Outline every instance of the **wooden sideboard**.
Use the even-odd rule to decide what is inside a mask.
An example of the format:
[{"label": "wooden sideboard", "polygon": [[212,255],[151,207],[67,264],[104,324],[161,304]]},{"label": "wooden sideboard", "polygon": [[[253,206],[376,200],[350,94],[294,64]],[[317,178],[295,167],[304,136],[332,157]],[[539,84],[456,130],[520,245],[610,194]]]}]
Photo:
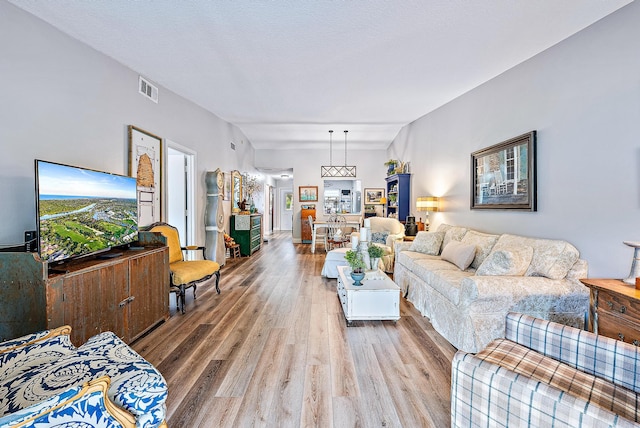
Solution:
[{"label": "wooden sideboard", "polygon": [[250,215],[232,215],[230,221],[231,227],[230,235],[240,246],[240,251],[243,256],[249,256],[260,249],[262,241],[262,214],[252,214]]},{"label": "wooden sideboard", "polygon": [[617,279],[582,279],[581,282],[590,289],[591,299],[590,322],[590,330],[597,334],[613,338],[636,345],[640,345],[640,290]]},{"label": "wooden sideboard", "polygon": [[311,216],[315,221],[316,217],[316,212],[315,203],[310,205],[302,205],[301,210],[301,239],[302,243],[312,243],[312,227],[309,223],[308,217]]},{"label": "wooden sideboard", "polygon": [[0,307],[0,341],[47,329],[68,325],[72,327],[71,340],[77,347],[94,335],[104,331],[112,331],[128,344],[169,316],[169,277],[168,246],[154,246],[136,250],[116,250],[117,256],[109,259],[87,258],[68,262],[61,267],[59,272],[54,272],[34,253],[0,253],[0,293],[3,301]]}]

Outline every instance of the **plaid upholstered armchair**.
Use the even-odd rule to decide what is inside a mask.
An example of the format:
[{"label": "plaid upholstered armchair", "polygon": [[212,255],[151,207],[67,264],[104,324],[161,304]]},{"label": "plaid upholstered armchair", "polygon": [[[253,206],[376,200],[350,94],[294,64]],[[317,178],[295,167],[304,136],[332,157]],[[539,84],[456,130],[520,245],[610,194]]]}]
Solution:
[{"label": "plaid upholstered armchair", "polygon": [[505,338],[495,340],[479,353],[472,354],[459,351],[453,358],[451,401],[452,427],[637,427],[640,416],[640,352],[636,346],[571,327],[521,314],[509,313],[506,320]]}]

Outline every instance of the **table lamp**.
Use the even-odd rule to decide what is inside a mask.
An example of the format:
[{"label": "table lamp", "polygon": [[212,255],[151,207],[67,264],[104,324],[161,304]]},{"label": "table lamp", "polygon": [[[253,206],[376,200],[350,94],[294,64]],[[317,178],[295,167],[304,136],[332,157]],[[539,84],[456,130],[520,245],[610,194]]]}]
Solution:
[{"label": "table lamp", "polygon": [[427,212],[425,223],[427,225],[429,224],[429,220],[428,213],[431,212],[435,212],[439,211],[439,197],[418,197],[417,199],[416,206],[417,210]]},{"label": "table lamp", "polygon": [[383,197],[380,198],[380,203],[381,203],[383,207],[382,208],[382,216],[385,217],[385,211],[387,200],[387,198],[383,196]]}]

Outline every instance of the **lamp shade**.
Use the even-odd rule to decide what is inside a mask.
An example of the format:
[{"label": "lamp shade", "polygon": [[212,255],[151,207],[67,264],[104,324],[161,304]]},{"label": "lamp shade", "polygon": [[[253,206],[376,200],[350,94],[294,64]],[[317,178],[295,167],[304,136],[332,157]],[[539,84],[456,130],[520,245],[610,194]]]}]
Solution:
[{"label": "lamp shade", "polygon": [[380,199],[380,203],[382,204],[386,204],[387,200],[386,197],[381,197]]},{"label": "lamp shade", "polygon": [[438,212],[438,197],[417,197],[416,207],[418,211]]}]

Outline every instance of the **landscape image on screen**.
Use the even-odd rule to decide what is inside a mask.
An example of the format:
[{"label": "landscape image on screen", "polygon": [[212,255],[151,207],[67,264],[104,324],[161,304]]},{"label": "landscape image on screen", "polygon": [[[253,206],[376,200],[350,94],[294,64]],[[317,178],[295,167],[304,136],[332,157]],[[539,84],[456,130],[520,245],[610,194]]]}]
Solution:
[{"label": "landscape image on screen", "polygon": [[137,215],[136,182],[135,178],[123,176],[41,161],[36,161],[38,198],[39,242],[40,256],[45,260],[56,261],[89,254],[129,243],[137,240]]}]

